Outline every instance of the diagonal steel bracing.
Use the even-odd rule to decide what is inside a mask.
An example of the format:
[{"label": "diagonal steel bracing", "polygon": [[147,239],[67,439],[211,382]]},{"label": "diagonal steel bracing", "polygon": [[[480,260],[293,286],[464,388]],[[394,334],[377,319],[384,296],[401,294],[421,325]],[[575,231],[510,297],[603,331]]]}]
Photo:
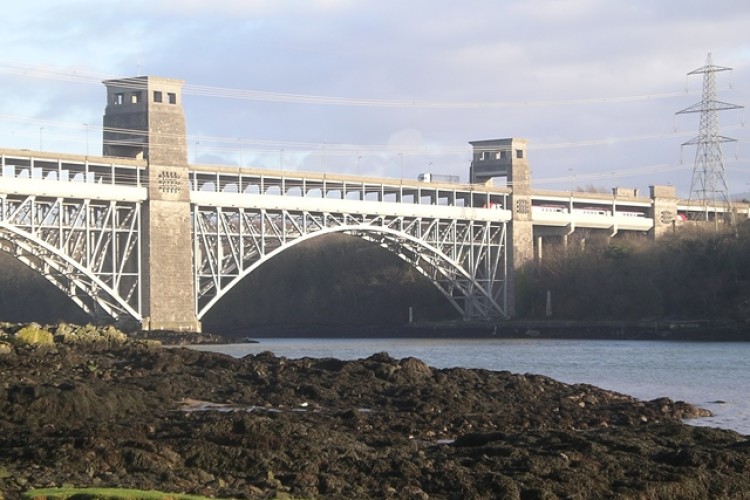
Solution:
[{"label": "diagonal steel bracing", "polygon": [[225,294],[249,273],[280,252],[314,237],[333,232],[343,232],[371,241],[397,255],[431,280],[466,319],[507,317],[506,273],[507,222],[436,217],[357,213],[351,212],[229,207],[194,204],[193,210],[195,251],[196,307],[199,319]]},{"label": "diagonal steel bracing", "polygon": [[9,253],[39,273],[69,296],[85,311],[96,319],[116,319],[130,318],[141,321],[141,308],[139,243],[141,228],[141,204],[134,202],[41,196],[5,195],[0,200],[0,250]]}]

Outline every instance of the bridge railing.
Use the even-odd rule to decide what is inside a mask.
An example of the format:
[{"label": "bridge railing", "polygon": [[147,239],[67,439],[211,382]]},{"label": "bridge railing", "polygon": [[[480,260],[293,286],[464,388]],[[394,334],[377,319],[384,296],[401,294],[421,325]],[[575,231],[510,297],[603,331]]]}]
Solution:
[{"label": "bridge railing", "polygon": [[0,150],[0,178],[7,179],[65,182],[138,187],[144,187],[147,179],[145,174],[146,162],[136,160],[99,158],[95,159],[86,156],[66,155],[53,155],[40,152],[35,152],[16,150]]},{"label": "bridge railing", "polygon": [[388,179],[331,174],[291,172],[224,167],[191,167],[190,178],[190,188],[192,192],[245,194],[333,200],[363,201],[417,205],[429,205],[474,208],[508,209],[510,190],[465,184],[431,183],[412,180]]},{"label": "bridge railing", "polygon": [[0,149],[0,196],[44,196],[52,199],[61,198],[133,201],[143,201],[147,199],[147,185],[146,162],[138,160],[68,155],[56,155],[48,153]]}]

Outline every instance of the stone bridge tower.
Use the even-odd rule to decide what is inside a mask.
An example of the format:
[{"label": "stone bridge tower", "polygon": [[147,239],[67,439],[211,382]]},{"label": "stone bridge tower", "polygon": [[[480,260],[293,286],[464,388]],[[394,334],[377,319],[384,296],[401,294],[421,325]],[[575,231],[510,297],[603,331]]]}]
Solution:
[{"label": "stone bridge tower", "polygon": [[527,154],[527,140],[520,138],[507,138],[469,142],[473,147],[473,155],[470,171],[470,183],[491,183],[494,177],[505,177],[507,184],[512,190],[509,209],[512,213],[512,221],[509,227],[508,250],[510,268],[506,280],[508,303],[508,315],[515,315],[515,297],[517,290],[516,276],[522,267],[533,260],[533,232],[531,192],[531,174]]},{"label": "stone bridge tower", "polygon": [[200,331],[201,325],[196,316],[193,271],[193,247],[190,218],[189,185],[185,118],[181,98],[182,81],[164,78],[145,76],[104,81],[107,91],[107,104],[104,115],[103,156],[141,158],[147,161],[148,187],[148,198],[143,211],[142,252],[143,330],[169,330]]}]

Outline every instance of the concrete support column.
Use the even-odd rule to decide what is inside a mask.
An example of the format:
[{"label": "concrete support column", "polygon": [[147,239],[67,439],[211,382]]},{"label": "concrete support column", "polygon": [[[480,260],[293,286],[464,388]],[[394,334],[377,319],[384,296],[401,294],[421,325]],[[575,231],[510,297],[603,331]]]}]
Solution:
[{"label": "concrete support column", "polygon": [[537,236],[536,241],[536,262],[541,263],[543,259],[543,237],[541,236]]}]

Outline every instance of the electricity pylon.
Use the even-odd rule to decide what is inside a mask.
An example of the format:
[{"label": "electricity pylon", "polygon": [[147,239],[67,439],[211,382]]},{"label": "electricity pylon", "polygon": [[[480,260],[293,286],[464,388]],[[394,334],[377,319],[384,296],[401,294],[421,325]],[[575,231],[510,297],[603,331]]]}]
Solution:
[{"label": "electricity pylon", "polygon": [[703,219],[708,220],[709,206],[714,212],[714,219],[717,220],[716,211],[719,206],[725,207],[731,213],[731,199],[726,179],[721,144],[725,142],[736,142],[736,139],[719,135],[718,111],[743,108],[742,106],[718,101],[716,97],[716,85],[715,72],[731,70],[731,68],[714,65],[712,61],[712,56],[709,52],[704,66],[688,73],[688,75],[703,74],[702,101],[675,113],[680,114],[700,112],[700,127],[698,136],[682,144],[682,146],[691,145],[697,146],[689,197],[689,203],[698,202],[701,206]]}]

